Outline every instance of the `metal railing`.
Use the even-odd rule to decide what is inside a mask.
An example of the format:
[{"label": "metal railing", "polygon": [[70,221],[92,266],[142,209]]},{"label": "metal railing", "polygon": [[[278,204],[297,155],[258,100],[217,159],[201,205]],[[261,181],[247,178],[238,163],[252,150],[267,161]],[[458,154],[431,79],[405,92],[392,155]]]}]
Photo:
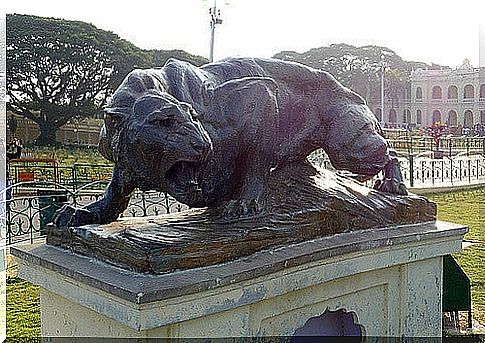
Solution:
[{"label": "metal railing", "polygon": [[[109,181],[111,177],[113,165],[85,164],[78,164],[76,163],[71,166],[60,166],[55,163],[37,163],[18,161],[8,164],[8,170],[12,183],[17,184],[25,181],[52,182],[65,187],[75,189],[79,188],[96,181]],[[27,187],[33,187],[34,183],[24,185]]]},{"label": "metal railing", "polygon": [[[485,157],[482,155],[458,155],[451,158],[444,158],[436,159],[429,157],[416,157],[411,154],[406,156],[400,156],[399,161],[404,183],[409,188],[419,188],[448,187],[481,184],[485,184]],[[324,151],[312,154],[312,163],[320,167],[328,169],[333,169],[329,160]],[[368,186],[372,186],[376,178],[383,177],[379,174],[365,184]]]},{"label": "metal railing", "polygon": [[412,188],[417,187],[423,188],[443,186],[450,186],[467,185],[485,183],[485,159],[481,156],[461,156],[453,158],[436,159],[428,158],[415,158],[411,155],[400,159],[400,163],[403,177],[407,186]]},{"label": "metal railing", "polygon": [[[50,222],[55,211],[65,203],[78,207],[83,207],[103,197],[103,190],[107,185],[107,181],[96,181],[73,190],[62,185],[49,182],[22,182],[8,187],[0,193],[0,199],[6,199],[10,190],[16,188],[21,189],[22,193],[7,200],[2,200],[0,208],[0,220],[4,229],[0,234],[6,245],[10,245],[23,242],[33,243],[35,239],[45,236],[45,225]],[[150,191],[146,192],[136,191],[132,196],[128,207],[120,217],[139,217],[178,212],[189,208],[187,206],[178,202],[171,196],[163,192]],[[56,190],[55,194],[48,193]]]},{"label": "metal railing", "polygon": [[[108,165],[75,164],[71,166],[37,166],[21,165],[9,166],[10,175],[14,177],[22,172],[32,172],[36,181],[14,183],[0,193],[0,220],[6,230],[0,234],[8,245],[24,242],[31,242],[44,235],[44,225],[49,221],[56,209],[64,203],[68,203],[78,207],[82,207],[100,198],[111,177],[112,166]],[[475,184],[485,184],[485,157],[483,139],[442,140],[437,150],[434,141],[426,139],[396,139],[389,142],[400,154],[399,160],[405,184],[409,187],[421,188]],[[160,192],[146,192],[136,191],[132,197],[127,209],[122,216],[132,216],[137,217],[177,212],[188,208],[166,193]],[[309,156],[309,160],[318,167],[333,170],[331,163],[323,150],[317,150]],[[66,197],[57,203],[54,199],[59,199],[59,191]],[[437,151],[442,152],[439,159],[433,158]],[[366,186],[372,186],[373,180],[366,182]],[[52,190],[58,193],[48,195]]]},{"label": "metal railing", "polygon": [[418,156],[425,154],[429,154],[435,151],[441,151],[445,156],[450,157],[462,154],[470,155],[479,154],[485,156],[485,137],[441,137],[437,142],[433,137],[425,136],[401,136],[396,138],[388,139],[389,144],[393,149],[402,154]]}]

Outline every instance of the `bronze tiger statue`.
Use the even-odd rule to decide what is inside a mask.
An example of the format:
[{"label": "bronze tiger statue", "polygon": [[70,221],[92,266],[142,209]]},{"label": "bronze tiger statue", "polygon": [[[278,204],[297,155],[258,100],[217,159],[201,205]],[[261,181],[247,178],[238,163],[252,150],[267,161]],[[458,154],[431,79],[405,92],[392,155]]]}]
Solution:
[{"label": "bronze tiger statue", "polygon": [[384,178],[376,183],[375,188],[383,192],[401,195],[407,194],[396,156],[382,136],[376,118],[359,95],[344,87],[329,73],[299,64],[272,59],[246,58],[231,58],[197,67],[172,58],[160,69],[135,70],[128,75],[111,98],[106,110],[99,146],[101,155],[114,162],[112,179],[103,197],[82,210],[66,205],[57,212],[53,222],[60,228],[78,225],[113,222],[127,207],[134,189],[165,191],[179,201],[192,207],[222,207],[224,217],[233,218],[257,215],[265,211],[266,184],[273,171],[286,165],[306,160],[307,156],[316,149],[323,148],[336,169],[349,171],[368,179],[383,171]]}]

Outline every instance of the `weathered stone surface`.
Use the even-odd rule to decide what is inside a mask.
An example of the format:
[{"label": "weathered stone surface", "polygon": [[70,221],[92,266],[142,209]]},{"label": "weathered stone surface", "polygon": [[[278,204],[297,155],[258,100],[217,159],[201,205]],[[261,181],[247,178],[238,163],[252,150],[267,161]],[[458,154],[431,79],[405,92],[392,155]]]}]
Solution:
[{"label": "weathered stone surface", "polygon": [[356,323],[363,326],[366,336],[439,336],[441,332],[441,256],[459,251],[467,227],[443,222],[424,223],[342,233],[262,251],[227,263],[157,275],[132,272],[46,244],[39,246],[12,247],[12,253],[19,259],[19,276],[41,286],[42,334],[46,336],[157,337],[215,337],[292,335],[312,317],[319,316],[326,310],[346,309],[356,314]]},{"label": "weathered stone surface", "polygon": [[163,273],[223,263],[266,249],[300,242],[337,233],[396,225],[433,221],[436,213],[435,204],[420,196],[398,196],[371,190],[352,180],[325,170],[317,170],[307,163],[302,163],[297,166],[290,165],[284,170],[273,170],[268,188],[276,188],[267,204],[271,211],[265,215],[229,221],[223,215],[225,208],[200,209],[156,217],[128,218],[104,225],[92,225],[63,229],[53,226],[49,226],[47,242],[74,252],[94,257],[121,267],[140,272]]},{"label": "weathered stone surface", "polygon": [[[196,293],[253,279],[309,263],[355,252],[360,252],[383,248],[393,248],[405,244],[441,241],[446,242],[452,238],[457,240],[457,249],[461,248],[461,238],[467,231],[466,226],[437,221],[433,222],[341,233],[294,244],[290,244],[274,249],[267,249],[246,257],[239,258],[227,263],[157,275],[127,271],[91,258],[70,252],[48,244],[37,246],[11,247],[13,255],[32,264],[39,265],[62,275],[67,276],[85,284],[102,290],[131,302],[139,304]],[[420,259],[430,255],[431,251],[424,249],[405,257],[409,259]],[[396,261],[378,261],[384,265],[398,263],[403,256],[395,255]],[[441,251],[431,256],[438,256]],[[342,275],[348,271],[342,270]],[[148,218],[139,218],[140,221]]]}]

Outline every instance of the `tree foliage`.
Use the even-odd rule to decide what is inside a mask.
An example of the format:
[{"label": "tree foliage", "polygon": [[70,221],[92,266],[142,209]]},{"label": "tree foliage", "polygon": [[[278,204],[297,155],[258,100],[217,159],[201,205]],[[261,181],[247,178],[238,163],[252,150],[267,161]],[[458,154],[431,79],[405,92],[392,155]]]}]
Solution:
[{"label": "tree foliage", "polygon": [[393,51],[384,47],[370,45],[359,47],[346,44],[331,44],[331,45],[313,49],[302,53],[298,53],[293,51],[284,51],[275,55],[274,58],[303,63],[314,68],[321,69],[329,72],[343,84],[352,89],[367,99],[380,97],[380,89],[381,63],[383,62],[386,67],[386,85],[385,92],[386,96],[393,100],[403,96],[406,88],[406,82],[412,69],[430,67],[426,64],[421,62],[413,62],[405,61]]},{"label": "tree foliage", "polygon": [[36,141],[41,144],[55,144],[55,131],[74,117],[83,117],[92,115],[100,111],[110,93],[134,66],[146,64],[147,58],[139,49],[110,32],[97,29],[93,25],[82,22],[22,15],[7,15],[7,109],[36,122],[42,132]]},{"label": "tree foliage", "polygon": [[147,50],[148,57],[150,58],[150,62],[152,66],[156,67],[160,67],[164,65],[169,58],[175,58],[179,60],[185,61],[197,66],[200,66],[204,64],[208,63],[208,59],[204,57],[190,54],[185,51],[181,50]]}]

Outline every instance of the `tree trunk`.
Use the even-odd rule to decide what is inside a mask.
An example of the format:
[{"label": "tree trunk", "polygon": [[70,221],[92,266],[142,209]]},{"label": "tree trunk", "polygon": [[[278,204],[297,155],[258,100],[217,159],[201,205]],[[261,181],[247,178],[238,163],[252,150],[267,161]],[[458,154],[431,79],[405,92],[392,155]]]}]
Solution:
[{"label": "tree trunk", "polygon": [[37,144],[35,145],[55,145],[56,143],[56,131],[60,128],[56,126],[51,123],[47,122],[48,123],[37,123],[39,124],[40,134],[36,139],[35,143]]}]

